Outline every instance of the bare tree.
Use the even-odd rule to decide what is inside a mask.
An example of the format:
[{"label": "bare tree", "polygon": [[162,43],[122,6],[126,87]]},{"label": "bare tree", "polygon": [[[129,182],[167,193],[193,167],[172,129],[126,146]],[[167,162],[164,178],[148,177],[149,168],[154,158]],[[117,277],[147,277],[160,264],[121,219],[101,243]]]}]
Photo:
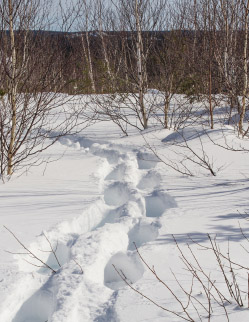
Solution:
[{"label": "bare tree", "polygon": [[235,106],[239,112],[240,110],[240,102],[238,97],[241,92],[241,86],[239,69],[240,69],[239,37],[240,21],[240,1],[220,0],[212,0],[211,6],[213,13],[213,22],[212,20],[214,39],[214,56],[218,66],[218,70],[223,84],[221,90],[227,94],[231,105],[231,111]]},{"label": "bare tree", "polygon": [[82,14],[79,15],[79,29],[82,30],[81,35],[81,42],[85,58],[88,73],[91,84],[91,88],[93,93],[97,92],[96,91],[96,88],[94,74],[92,58],[92,52],[90,44],[90,38],[89,34],[91,30],[93,16],[92,18],[92,10],[89,1],[85,0],[79,0],[78,7],[80,13],[82,10]]},{"label": "bare tree", "polygon": [[166,1],[162,0],[153,1],[149,0],[133,0],[128,2],[123,0],[120,0],[114,3],[115,4],[117,19],[120,23],[119,31],[125,30],[126,32],[122,35],[126,37],[124,42],[126,54],[124,57],[123,65],[126,70],[127,91],[133,94],[133,109],[143,129],[147,128],[149,119],[154,108],[146,101],[146,94],[149,86],[148,71],[148,59],[152,49],[152,45],[155,38],[154,32],[156,32],[159,27]]},{"label": "bare tree", "polygon": [[109,82],[111,82],[111,88],[113,85],[113,77],[114,79],[113,73],[111,69],[110,55],[108,54],[107,45],[107,41],[104,32],[104,28],[103,21],[105,16],[105,22],[108,17],[108,10],[109,9],[104,6],[103,0],[97,0],[96,2],[95,11],[96,9],[95,15],[97,23],[97,30],[98,30],[101,41],[101,45],[105,64],[106,67],[107,77],[106,77]]},{"label": "bare tree", "polygon": [[246,100],[248,93],[248,25],[249,5],[249,0],[245,1],[242,1],[243,15],[244,15],[243,19],[244,25],[244,40],[243,61],[243,88],[242,105],[240,113],[239,128],[239,133],[243,135],[244,134],[243,127],[243,123],[245,115],[246,109]]},{"label": "bare tree", "polygon": [[[1,68],[1,89],[2,93],[0,101],[0,149],[1,153],[0,164],[0,177],[10,176],[19,168],[36,162],[38,154],[53,144],[63,135],[71,133],[76,128],[81,111],[72,102],[73,97],[59,94],[65,91],[70,80],[64,77],[65,61],[64,57],[66,49],[61,45],[56,36],[44,31],[49,25],[48,17],[49,1],[29,0],[24,1],[14,0],[3,0],[0,5],[0,38],[1,46],[0,50]],[[65,103],[71,101],[70,106]],[[80,119],[83,124],[85,119]]]}]

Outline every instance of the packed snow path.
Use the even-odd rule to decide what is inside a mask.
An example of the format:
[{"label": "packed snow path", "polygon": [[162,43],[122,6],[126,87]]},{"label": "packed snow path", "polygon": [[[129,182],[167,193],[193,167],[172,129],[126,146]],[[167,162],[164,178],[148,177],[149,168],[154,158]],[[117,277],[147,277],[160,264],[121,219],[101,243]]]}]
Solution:
[{"label": "packed snow path", "polygon": [[[153,155],[131,145],[96,143],[79,138],[77,142],[73,142],[68,139],[62,140],[61,144],[88,149],[94,155],[99,157],[100,165],[94,174],[99,183],[99,196],[83,212],[81,216],[62,222],[46,231],[28,247],[58,273],[52,274],[48,269],[35,267],[24,260],[33,261],[27,255],[16,256],[19,270],[7,289],[8,296],[0,305],[0,321],[9,322],[76,322],[80,321],[111,322],[142,322],[146,320],[156,322],[169,321],[180,321],[178,317],[173,316],[158,309],[129,289],[114,270],[113,265],[126,274],[126,279],[143,293],[150,296],[161,304],[179,311],[174,301],[146,270],[134,248],[134,241],[151,265],[155,264],[160,276],[172,284],[171,266],[176,271],[183,267],[169,233],[175,233],[180,244],[186,243],[188,232],[198,241],[203,242],[207,240],[206,232],[217,232],[226,243],[228,236],[239,243],[242,237],[239,228],[234,228],[234,222],[238,220],[237,210],[243,211],[249,185],[246,179],[237,180],[211,177],[189,179],[170,175],[157,166],[157,160]],[[236,310],[236,305],[230,309],[231,321],[235,321],[246,312]],[[218,308],[216,314],[212,317],[212,321],[224,321],[224,312]],[[179,275],[183,284],[188,280],[181,270]],[[51,252],[48,240],[56,252],[57,260]],[[212,263],[205,257],[206,266],[212,270]],[[198,289],[196,295],[201,296]],[[34,265],[40,264],[33,260]]]},{"label": "packed snow path", "polygon": [[[142,154],[137,151],[129,152],[124,148],[115,149],[107,145],[94,144],[90,147],[92,153],[103,158],[102,167],[98,169],[100,186],[102,193],[101,198],[89,206],[80,217],[62,223],[46,232],[46,236],[56,253],[60,268],[53,254],[45,252],[41,253],[41,259],[58,272],[47,278],[49,271],[45,268],[38,269],[23,260],[23,256],[19,260],[19,266],[21,270],[26,272],[15,286],[14,294],[10,295],[2,305],[0,320],[17,322],[74,321],[110,321],[108,310],[113,303],[114,293],[125,285],[113,268],[113,264],[124,272],[128,280],[134,283],[143,276],[144,268],[134,248],[133,241],[139,247],[157,238],[160,224],[158,219],[167,208],[176,207],[176,203],[172,197],[159,187],[160,181],[160,176],[154,169],[156,162],[151,155]],[[49,245],[44,236],[40,236],[30,247],[35,253],[39,250],[47,250]],[[38,263],[27,258],[28,262]],[[112,320],[116,320],[113,315]]]}]

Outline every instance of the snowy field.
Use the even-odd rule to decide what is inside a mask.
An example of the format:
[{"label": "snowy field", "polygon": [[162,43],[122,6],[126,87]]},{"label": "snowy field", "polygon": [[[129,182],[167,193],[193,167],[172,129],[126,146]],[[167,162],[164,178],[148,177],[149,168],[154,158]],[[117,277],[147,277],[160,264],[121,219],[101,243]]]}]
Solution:
[{"label": "snowy field", "polygon": [[[177,132],[163,129],[158,125],[140,133],[134,128],[130,129],[128,137],[123,137],[118,127],[110,121],[96,123],[75,136],[63,138],[43,154],[50,162],[29,169],[21,175],[17,174],[8,182],[0,185],[0,322],[109,322],[238,321],[249,322],[248,300],[249,224],[246,217],[249,212],[249,141],[237,138],[233,126],[220,124],[225,108],[221,106],[216,108],[216,120],[215,129],[211,130],[200,122],[190,122],[186,128]],[[42,267],[39,261],[31,257],[11,233],[50,268]],[[198,111],[201,115],[202,106],[197,104]],[[212,176],[208,164],[216,175]],[[217,256],[221,261],[219,267]]]}]

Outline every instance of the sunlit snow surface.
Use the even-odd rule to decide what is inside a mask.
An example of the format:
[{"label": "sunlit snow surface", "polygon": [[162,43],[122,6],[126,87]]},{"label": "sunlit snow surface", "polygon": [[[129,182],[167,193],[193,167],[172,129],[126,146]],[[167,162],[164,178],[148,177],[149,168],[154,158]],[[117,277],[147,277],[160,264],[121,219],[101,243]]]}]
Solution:
[{"label": "sunlit snow surface", "polygon": [[[239,215],[249,212],[249,153],[228,151],[213,144],[200,125],[191,126],[178,133],[158,127],[150,128],[141,135],[132,128],[129,137],[124,139],[116,126],[110,122],[96,123],[73,137],[64,138],[44,153],[44,158],[55,161],[32,168],[21,176],[15,175],[11,181],[0,185],[0,247],[1,251],[0,272],[0,322],[79,322],[84,321],[107,322],[111,321],[132,322],[182,321],[182,319],[157,307],[130,289],[117,273],[113,266],[125,275],[128,283],[160,305],[176,312],[182,312],[179,304],[165,287],[158,282],[142,261],[135,249],[134,242],[145,260],[186,305],[184,294],[172,275],[174,273],[183,287],[189,290],[191,286],[191,276],[187,273],[179,256],[172,234],[190,260],[187,244],[195,251],[202,266],[213,278],[222,290],[227,294],[222,276],[218,271],[214,256],[211,252],[202,250],[193,241],[208,246],[208,234],[217,235],[217,241],[223,251],[227,253],[228,241],[232,259],[248,267],[248,255],[241,246],[249,247],[240,230],[241,226],[245,235],[249,236],[249,223]],[[215,177],[189,160],[188,167],[195,176],[186,177],[159,161],[146,146],[146,142],[155,147],[162,160],[181,160],[184,149],[170,142],[182,143],[184,138],[195,151],[202,151],[202,146],[216,169],[221,168]],[[228,143],[238,147],[241,143],[249,150],[249,143],[236,138],[232,127],[224,126],[222,132],[218,123],[214,131],[208,130],[208,134],[213,141],[221,144],[225,134]],[[7,227],[42,260],[58,273],[52,274],[47,268],[34,266],[40,264],[27,255],[13,255],[7,252],[21,253],[25,252],[3,225]],[[234,302],[226,307],[230,321],[249,321],[248,310],[238,308]],[[224,311],[217,303],[213,305],[212,321],[227,321]],[[198,283],[193,286],[193,295],[205,304],[205,298]],[[247,291],[247,274],[238,271],[240,284],[243,291]],[[199,307],[199,312],[203,321],[207,321],[207,312]],[[197,314],[191,306],[189,310],[195,321],[200,321]],[[45,236],[56,251],[58,262],[50,251],[50,246]],[[217,118],[222,116],[217,108]],[[242,293],[246,306],[246,294]]]}]

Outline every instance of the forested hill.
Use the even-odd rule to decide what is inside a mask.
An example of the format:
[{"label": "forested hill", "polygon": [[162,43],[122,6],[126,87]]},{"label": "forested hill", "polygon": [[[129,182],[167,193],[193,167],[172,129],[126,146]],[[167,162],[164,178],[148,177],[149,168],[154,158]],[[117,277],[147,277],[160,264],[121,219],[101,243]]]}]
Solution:
[{"label": "forested hill", "polygon": [[[77,32],[70,32],[37,30],[27,31],[15,31],[15,40],[18,48],[17,53],[22,58],[24,46],[28,51],[34,76],[45,68],[47,78],[53,77],[57,70],[64,81],[62,91],[70,93],[90,93],[95,92],[100,93],[137,91],[138,78],[137,67],[137,31],[100,31],[96,30]],[[156,88],[160,90],[195,95],[208,93],[210,89],[210,74],[212,78],[211,93],[228,93],[230,84],[225,80],[227,76],[222,68],[220,55],[224,50],[224,35],[222,31],[216,32],[200,30],[173,30],[169,31],[142,31],[143,61],[142,65],[143,73],[147,74],[145,88]],[[236,86],[234,91],[240,94],[243,65],[243,32],[238,30],[236,34],[237,41],[231,50],[233,66],[233,81]],[[4,30],[0,32],[2,51],[1,57],[2,63],[0,69],[4,67],[10,49],[9,32]],[[5,74],[1,72],[1,89],[4,90],[6,81]],[[50,81],[49,90],[53,90],[53,86]]]}]

